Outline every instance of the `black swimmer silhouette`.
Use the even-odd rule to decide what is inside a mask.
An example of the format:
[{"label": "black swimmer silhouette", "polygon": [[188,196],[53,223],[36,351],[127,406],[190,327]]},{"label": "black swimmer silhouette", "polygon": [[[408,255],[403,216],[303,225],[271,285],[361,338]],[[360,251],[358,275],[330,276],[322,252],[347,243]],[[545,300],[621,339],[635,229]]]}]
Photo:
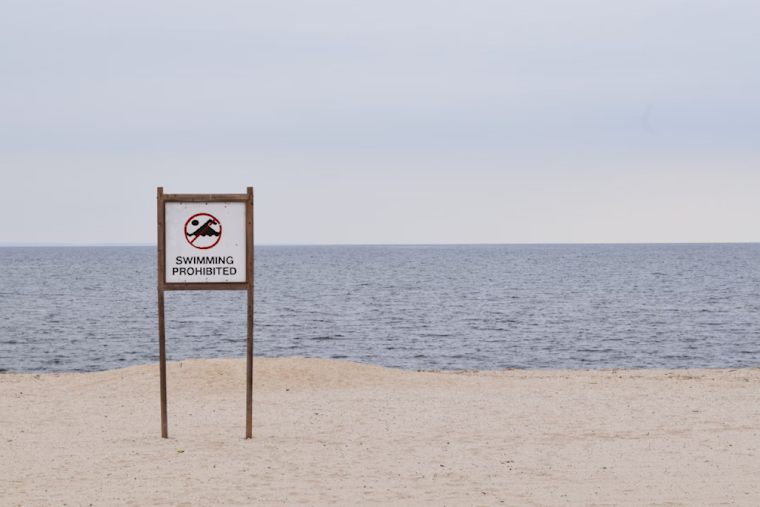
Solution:
[{"label": "black swimmer silhouette", "polygon": [[[188,237],[196,236],[194,237],[205,236],[219,236],[218,232],[211,228],[211,225],[217,225],[217,222],[209,218],[202,226],[198,227],[195,231],[191,233],[187,233]],[[194,226],[198,226],[199,222],[198,220],[194,220],[190,223]]]}]

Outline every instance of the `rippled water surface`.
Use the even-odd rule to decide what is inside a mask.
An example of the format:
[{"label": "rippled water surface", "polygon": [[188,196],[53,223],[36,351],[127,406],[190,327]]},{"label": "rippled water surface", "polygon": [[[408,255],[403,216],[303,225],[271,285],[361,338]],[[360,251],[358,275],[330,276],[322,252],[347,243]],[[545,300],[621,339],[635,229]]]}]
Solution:
[{"label": "rippled water surface", "polygon": [[[255,354],[266,357],[299,356],[343,359],[405,369],[602,368],[691,368],[760,366],[760,244],[716,245],[558,245],[496,246],[265,246],[256,248]],[[94,371],[158,361],[155,248],[143,247],[0,248],[0,371]],[[245,353],[245,292],[171,292],[166,295],[167,353],[170,360],[199,357],[243,357]]]}]

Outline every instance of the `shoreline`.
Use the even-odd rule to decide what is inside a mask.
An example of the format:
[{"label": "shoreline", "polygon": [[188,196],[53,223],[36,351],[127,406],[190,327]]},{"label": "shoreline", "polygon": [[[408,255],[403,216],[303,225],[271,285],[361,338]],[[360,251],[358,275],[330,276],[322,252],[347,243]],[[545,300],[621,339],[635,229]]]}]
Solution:
[{"label": "shoreline", "polygon": [[9,505],[286,505],[354,505],[371,502],[392,505],[683,505],[760,505],[760,458],[760,368],[692,370],[554,370],[406,371],[336,360],[292,358],[254,360],[253,440],[244,440],[245,406],[245,359],[197,359],[167,363],[169,439],[160,439],[158,365],[151,364],[90,373],[6,373],[0,376],[0,455],[0,474],[4,479],[4,501]]},{"label": "shoreline", "polygon": [[[441,370],[433,369],[427,370],[421,369],[411,370],[394,367],[389,367],[371,363],[362,363],[346,359],[321,358],[297,356],[288,356],[284,357],[255,357],[254,361],[272,361],[289,360],[322,361],[348,364],[363,367],[363,366],[410,373],[435,373],[450,374],[475,373],[526,372],[548,373],[552,372],[573,373],[596,372],[615,372],[619,371],[630,372],[713,372],[717,373],[760,370],[760,364],[756,366],[736,366],[709,368],[630,368],[626,367],[616,368],[579,368],[575,369],[523,368],[516,367],[491,370],[464,369],[460,370]],[[134,368],[153,367],[158,368],[158,362],[131,365],[109,369],[89,371],[15,371],[0,369],[0,376],[5,375],[86,375],[120,371]],[[177,361],[167,361],[167,365],[187,363],[198,361],[244,361],[246,358],[225,357],[223,358],[190,358]]]}]

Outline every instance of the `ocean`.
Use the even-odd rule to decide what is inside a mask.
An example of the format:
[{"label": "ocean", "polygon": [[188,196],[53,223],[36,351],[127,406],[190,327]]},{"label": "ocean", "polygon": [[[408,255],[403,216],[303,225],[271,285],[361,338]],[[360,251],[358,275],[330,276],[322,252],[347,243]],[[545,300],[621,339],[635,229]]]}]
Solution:
[{"label": "ocean", "polygon": [[[650,245],[457,245],[431,246],[260,246],[255,249],[255,356],[262,357],[296,356],[339,359],[411,370],[578,369],[627,368],[735,368],[760,366],[760,244],[654,244]],[[77,372],[105,370],[158,361],[156,251],[154,247],[0,247],[0,372]],[[245,357],[246,344],[246,292],[166,292],[167,358],[174,361],[192,358]]]}]

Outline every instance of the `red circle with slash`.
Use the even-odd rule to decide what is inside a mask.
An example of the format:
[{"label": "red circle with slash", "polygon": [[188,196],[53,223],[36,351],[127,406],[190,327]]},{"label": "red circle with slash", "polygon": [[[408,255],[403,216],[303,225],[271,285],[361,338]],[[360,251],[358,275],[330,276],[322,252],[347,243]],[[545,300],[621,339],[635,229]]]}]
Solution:
[{"label": "red circle with slash", "polygon": [[[213,216],[207,213],[199,213],[190,217],[185,224],[185,237],[189,244],[198,249],[208,249],[212,248],[218,243],[221,238],[222,232],[222,227],[220,221]],[[207,244],[203,240],[199,245],[194,243],[201,237],[207,237],[211,239],[216,238],[213,243]],[[188,232],[189,225],[196,227],[194,231]],[[218,231],[212,227],[218,225]]]}]

